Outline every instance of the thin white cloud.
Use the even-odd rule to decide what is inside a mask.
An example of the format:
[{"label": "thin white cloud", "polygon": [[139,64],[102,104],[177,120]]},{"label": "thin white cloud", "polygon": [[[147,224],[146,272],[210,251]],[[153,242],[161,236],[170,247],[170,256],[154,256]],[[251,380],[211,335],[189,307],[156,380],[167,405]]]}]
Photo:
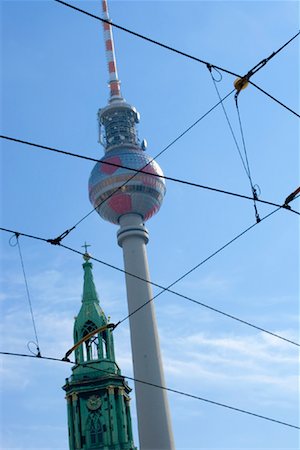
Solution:
[{"label": "thin white cloud", "polygon": [[[257,397],[257,401],[265,405],[271,400],[278,405],[287,404],[287,396],[291,402],[299,390],[298,358],[297,348],[287,343],[278,341],[270,336],[266,336],[262,333],[258,333],[253,336],[246,336],[220,333],[212,334],[204,331],[186,336],[179,336],[175,339],[169,336],[163,335],[164,349],[164,364],[168,382],[177,388],[184,385],[184,390],[199,384],[208,389],[222,389],[226,392],[230,391],[233,387],[245,392],[249,389],[254,392],[253,396]],[[286,330],[285,335],[290,334]]]}]

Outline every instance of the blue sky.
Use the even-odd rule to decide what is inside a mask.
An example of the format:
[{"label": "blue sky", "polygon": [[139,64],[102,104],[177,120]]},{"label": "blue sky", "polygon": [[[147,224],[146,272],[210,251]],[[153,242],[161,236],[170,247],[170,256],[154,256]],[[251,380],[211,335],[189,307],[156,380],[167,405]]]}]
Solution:
[{"label": "blue sky", "polygon": [[[52,1],[2,1],[2,134],[98,158],[104,154],[98,143],[96,113],[108,101],[107,74],[101,23]],[[298,424],[298,356],[297,347],[223,317],[165,292],[155,303],[167,383],[170,387],[294,424]],[[283,209],[263,222],[174,287],[177,291],[293,340],[298,340],[298,275],[299,269],[297,216]],[[110,15],[115,22],[205,60],[243,74],[289,39],[299,29],[299,6],[297,2],[282,1],[139,2],[111,1]],[[202,65],[116,30],[114,36],[123,96],[141,112],[139,137],[148,141],[148,154],[154,156],[218,101],[208,70]],[[21,145],[2,141],[1,155],[1,227],[49,238],[56,237],[90,211],[86,184],[94,164]],[[255,221],[253,205],[248,201],[168,182],[165,200],[160,212],[146,224],[150,233],[148,252],[152,281],[167,286]],[[43,449],[60,450],[67,448],[66,405],[61,387],[71,370],[67,364],[8,357],[1,358],[1,414],[3,450]],[[82,290],[82,258],[63,249],[20,237],[42,355],[61,357],[72,344],[73,319],[79,309]],[[240,96],[239,101],[253,181],[260,186],[261,198],[280,203],[299,185],[299,146],[298,119],[250,85]],[[299,447],[298,431],[174,394],[169,394],[176,449],[272,449],[291,450]],[[166,175],[249,195],[249,185],[222,110],[217,108],[157,160]],[[10,234],[1,233],[1,350],[26,353],[28,341],[34,338],[17,248],[9,245]],[[292,108],[299,112],[299,43],[294,41],[254,76],[253,81]],[[117,227],[105,222],[94,212],[65,239],[65,244],[78,250],[88,240],[94,257],[123,268],[122,254],[116,240]],[[94,276],[103,309],[115,323],[127,314],[124,274],[94,263]],[[117,358],[124,374],[132,375],[128,322],[115,331]],[[234,99],[230,96],[225,105],[239,140],[238,125]],[[100,2],[80,1],[73,4],[99,15],[101,10]],[[224,74],[218,86],[222,96],[232,89],[233,77]],[[272,211],[272,207],[258,204],[261,217]],[[136,415],[133,395],[132,414],[136,437]],[[292,207],[300,208],[296,200]]]}]

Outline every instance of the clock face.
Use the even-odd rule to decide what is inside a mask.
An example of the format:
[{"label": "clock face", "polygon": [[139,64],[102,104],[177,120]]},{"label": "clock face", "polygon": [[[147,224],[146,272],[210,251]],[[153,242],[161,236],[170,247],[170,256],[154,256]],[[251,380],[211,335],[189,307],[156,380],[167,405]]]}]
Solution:
[{"label": "clock face", "polygon": [[87,401],[87,407],[91,410],[97,410],[101,405],[101,400],[99,396],[97,395],[93,395],[89,397]]}]

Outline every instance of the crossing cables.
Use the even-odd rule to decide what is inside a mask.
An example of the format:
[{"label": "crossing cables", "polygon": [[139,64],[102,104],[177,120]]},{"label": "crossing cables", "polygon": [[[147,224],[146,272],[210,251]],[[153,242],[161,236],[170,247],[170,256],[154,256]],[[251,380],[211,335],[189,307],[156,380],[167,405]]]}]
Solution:
[{"label": "crossing cables", "polygon": [[238,117],[243,146],[244,156],[243,156],[232,126],[228,115],[220,95],[220,93],[216,83],[222,81],[222,75],[218,70],[214,69],[216,71],[220,74],[220,79],[215,78],[212,72],[213,67],[210,65],[206,65],[209,71],[217,94],[220,101],[221,101],[221,105],[233,139],[239,155],[244,169],[247,177],[249,180],[250,185],[253,197],[255,213],[256,221],[259,222],[260,220],[256,204],[258,198],[256,186],[253,185],[250,168],[247,152],[244,135],[237,99],[237,92],[235,95],[235,101]]},{"label": "crossing cables", "polygon": [[107,22],[112,26],[134,36],[172,52],[205,65],[210,65],[214,68],[225,73],[232,75],[241,79],[247,79],[250,84],[287,110],[299,118],[300,118],[299,114],[280,101],[263,89],[251,81],[250,78],[259,70],[263,67],[276,55],[281,51],[296,38],[300,35],[300,31],[291,38],[276,51],[266,58],[261,61],[255,66],[243,77],[232,71],[213,64],[194,56],[153,39],[117,24],[111,21],[108,21],[100,17],[61,0],[53,0],[62,5],[70,8],[85,15],[102,22]]},{"label": "crossing cables", "polygon": [[[139,173],[143,172],[148,173],[145,170],[150,164],[164,153],[200,122],[214,110],[218,105],[232,94],[236,90],[233,89],[224,96],[219,102],[214,105],[207,111],[203,114],[195,121],[175,138],[149,161],[145,166],[138,170],[134,170],[132,176],[128,178],[128,180],[123,183],[112,192],[107,197],[81,218],[71,227],[66,230],[54,239],[51,239],[51,243],[54,245],[59,245],[63,239],[67,236],[81,223],[87,218],[104,203],[108,201],[111,197],[121,190],[127,184]],[[17,141],[38,147],[62,153],[64,152],[49,147],[41,146],[36,144],[18,140],[7,136],[1,135],[0,138],[1,138],[13,141]],[[82,156],[81,159],[89,159]]]},{"label": "crossing cables", "polygon": [[[126,169],[135,173],[135,174],[143,172],[143,173],[169,181],[174,182],[195,188],[198,188],[231,196],[248,200],[253,200],[250,196],[226,190],[219,188],[201,184],[186,180],[172,177],[165,175],[161,175],[149,172],[145,169],[135,169],[121,164],[108,161],[102,161],[101,164],[113,167]],[[13,142],[24,144],[36,148],[52,152],[71,157],[94,162],[99,162],[99,159],[91,157],[44,145],[28,141],[5,135],[0,135],[0,138]],[[294,213],[300,216],[300,213],[285,203],[281,205],[277,203],[258,198],[257,202],[271,206],[280,207],[285,208]],[[51,243],[55,244],[57,239],[52,239]],[[72,227],[63,234],[63,235],[73,229]]]},{"label": "crossing cables", "polygon": [[[300,347],[300,344],[282,336],[265,329],[231,314],[229,314],[221,310],[217,309],[197,300],[173,290],[172,287],[184,278],[214,257],[257,225],[257,221],[249,227],[222,246],[207,257],[168,286],[166,287],[149,280],[140,277],[136,275],[97,258],[91,256],[90,259],[108,267],[138,279],[162,290],[152,298],[140,306],[135,310],[118,322],[116,326],[124,322],[164,292],[168,292],[178,297],[208,309],[219,314],[263,332],[294,345]],[[19,235],[38,240],[43,241],[47,243],[51,243],[51,240],[23,233],[18,233]],[[79,255],[84,256],[84,253],[75,249],[60,243],[59,246],[69,251]],[[261,219],[265,220],[282,208],[277,208]],[[0,231],[16,234],[15,231],[0,227]]]}]

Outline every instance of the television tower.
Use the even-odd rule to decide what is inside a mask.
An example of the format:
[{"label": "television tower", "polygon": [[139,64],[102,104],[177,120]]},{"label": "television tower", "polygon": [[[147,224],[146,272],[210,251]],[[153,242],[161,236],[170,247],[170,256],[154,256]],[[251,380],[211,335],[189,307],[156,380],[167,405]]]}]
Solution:
[{"label": "television tower", "polygon": [[[149,238],[144,222],[153,216],[160,209],[166,189],[164,179],[153,175],[163,176],[163,172],[155,161],[145,153],[146,141],[140,142],[137,135],[136,125],[139,121],[139,114],[134,107],[127,103],[121,94],[120,83],[117,72],[112,30],[108,13],[107,0],[102,0],[103,18],[108,22],[103,22],[106,53],[108,63],[110,96],[108,105],[98,111],[99,131],[99,139],[105,150],[105,154],[92,170],[89,181],[89,197],[92,204],[102,218],[120,226],[117,234],[118,244],[122,247],[126,276],[126,285],[129,314],[153,298],[151,284],[142,280],[150,280],[146,248]],[[140,447],[142,450],[175,449],[166,390],[135,381],[135,387]],[[130,328],[134,375],[135,379],[164,387],[165,383],[153,301],[130,317]],[[133,171],[118,166],[119,165],[134,169]],[[115,164],[116,166],[103,164],[105,162]],[[145,170],[137,173],[134,170]]]}]

